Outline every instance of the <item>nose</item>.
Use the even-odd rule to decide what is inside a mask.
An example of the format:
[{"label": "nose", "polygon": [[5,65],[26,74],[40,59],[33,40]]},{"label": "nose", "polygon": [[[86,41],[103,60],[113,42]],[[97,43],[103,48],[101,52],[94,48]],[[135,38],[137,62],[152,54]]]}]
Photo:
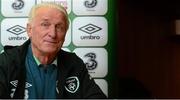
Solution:
[{"label": "nose", "polygon": [[56,36],[56,29],[55,25],[52,25],[50,28],[49,36],[53,38],[57,37]]}]

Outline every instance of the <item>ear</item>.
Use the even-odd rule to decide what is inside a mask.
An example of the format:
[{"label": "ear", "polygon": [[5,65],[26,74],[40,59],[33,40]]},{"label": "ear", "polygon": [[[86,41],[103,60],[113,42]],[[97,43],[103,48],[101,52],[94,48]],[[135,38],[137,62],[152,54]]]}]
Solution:
[{"label": "ear", "polygon": [[29,37],[30,39],[32,35],[32,27],[30,23],[27,23],[26,30]]}]

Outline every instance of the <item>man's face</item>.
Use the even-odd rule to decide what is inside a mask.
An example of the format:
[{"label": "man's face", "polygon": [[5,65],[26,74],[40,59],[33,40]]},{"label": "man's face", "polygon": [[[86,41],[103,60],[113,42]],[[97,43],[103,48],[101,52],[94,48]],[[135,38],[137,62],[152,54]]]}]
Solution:
[{"label": "man's face", "polygon": [[61,12],[58,10],[54,8],[48,8],[42,7],[38,9],[37,8],[36,14],[34,18],[31,23],[28,24],[27,28],[29,37],[30,37],[32,44],[32,50],[33,48],[36,52],[45,53],[45,54],[50,53],[58,52],[59,50],[62,46],[65,39],[67,25],[65,15]]}]

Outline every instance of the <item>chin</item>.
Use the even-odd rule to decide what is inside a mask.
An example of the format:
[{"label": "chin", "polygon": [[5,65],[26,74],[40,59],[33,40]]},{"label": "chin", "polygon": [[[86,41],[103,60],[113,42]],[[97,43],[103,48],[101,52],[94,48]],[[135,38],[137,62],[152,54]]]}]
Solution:
[{"label": "chin", "polygon": [[45,44],[47,45],[43,45],[40,47],[42,51],[46,52],[49,53],[47,52],[51,53],[56,52],[60,50],[61,46],[60,46],[56,44],[52,45],[53,44]]},{"label": "chin", "polygon": [[58,51],[59,50],[51,47],[52,48],[46,48],[48,47],[44,48],[41,50],[45,53],[53,53]]}]

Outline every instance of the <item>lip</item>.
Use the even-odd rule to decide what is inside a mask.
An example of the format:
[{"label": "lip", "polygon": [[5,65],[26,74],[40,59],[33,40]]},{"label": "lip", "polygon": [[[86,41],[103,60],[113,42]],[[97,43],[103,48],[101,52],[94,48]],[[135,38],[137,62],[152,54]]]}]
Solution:
[{"label": "lip", "polygon": [[58,42],[51,40],[44,40],[44,42],[56,44]]}]

